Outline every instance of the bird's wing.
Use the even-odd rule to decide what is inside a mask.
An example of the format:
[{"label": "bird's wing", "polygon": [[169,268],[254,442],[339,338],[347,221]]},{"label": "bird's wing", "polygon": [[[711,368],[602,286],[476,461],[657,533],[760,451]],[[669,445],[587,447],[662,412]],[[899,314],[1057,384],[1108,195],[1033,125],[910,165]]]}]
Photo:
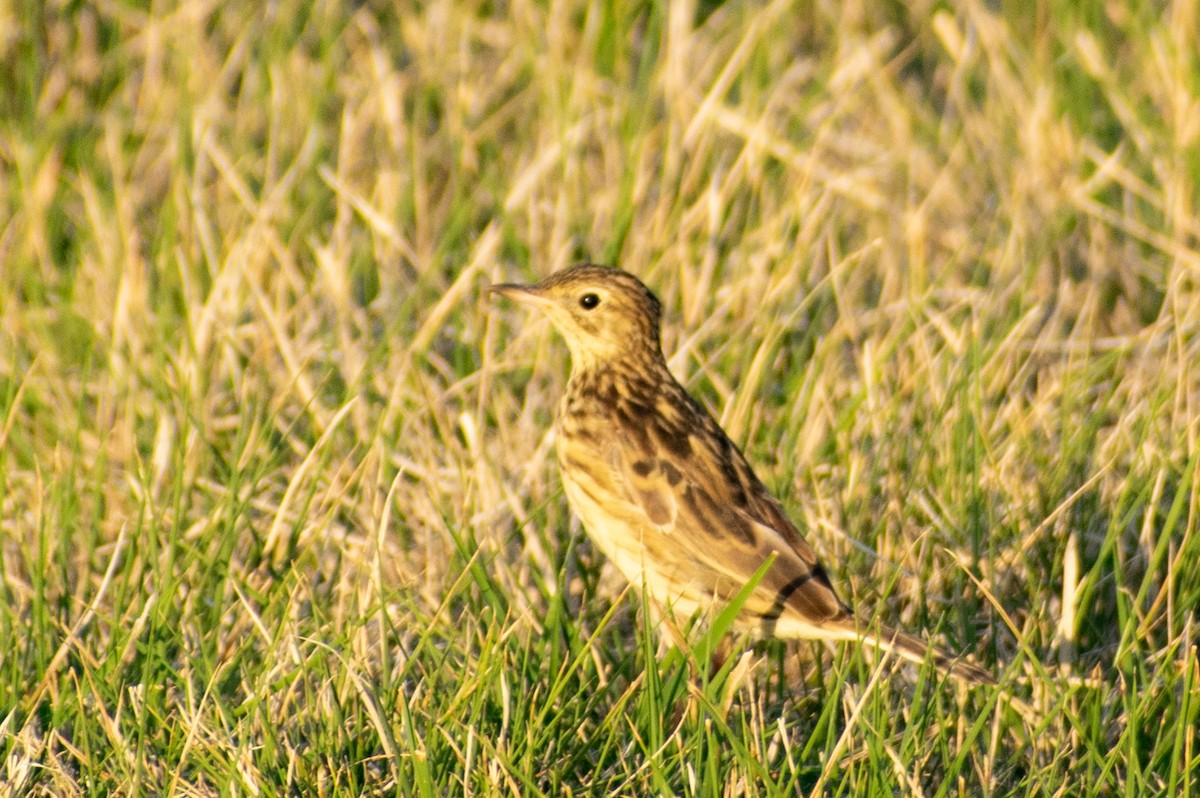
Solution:
[{"label": "bird's wing", "polygon": [[644,515],[647,526],[671,537],[668,550],[676,568],[719,598],[732,599],[773,554],[776,559],[746,604],[746,611],[760,616],[763,624],[770,625],[786,614],[812,626],[848,616],[849,611],[837,596],[814,553],[756,477],[738,451],[708,414],[698,408],[686,419],[674,419],[661,412],[650,417],[659,420],[634,433],[624,429],[611,440],[610,463],[618,477],[615,488]]}]

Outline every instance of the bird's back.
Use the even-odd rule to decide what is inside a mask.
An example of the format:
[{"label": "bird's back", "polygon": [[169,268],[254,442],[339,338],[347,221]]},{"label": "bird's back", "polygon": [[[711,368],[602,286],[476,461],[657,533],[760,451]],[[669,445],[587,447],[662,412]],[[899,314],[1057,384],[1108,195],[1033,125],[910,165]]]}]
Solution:
[{"label": "bird's back", "polygon": [[574,375],[559,411],[557,445],[565,489],[572,506],[599,545],[633,584],[646,586],[650,594],[682,615],[734,598],[769,558],[775,559],[748,601],[740,621],[743,627],[803,637],[830,636],[821,625],[849,616],[812,551],[712,416],[677,383],[662,362],[656,374],[625,374],[617,367]]}]

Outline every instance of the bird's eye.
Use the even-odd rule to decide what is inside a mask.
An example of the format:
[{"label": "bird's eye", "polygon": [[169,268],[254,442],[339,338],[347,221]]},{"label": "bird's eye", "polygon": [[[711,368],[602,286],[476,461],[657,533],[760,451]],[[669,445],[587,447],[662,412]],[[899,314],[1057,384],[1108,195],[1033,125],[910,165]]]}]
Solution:
[{"label": "bird's eye", "polygon": [[580,306],[586,310],[592,310],[600,304],[600,299],[597,294],[588,292],[580,298]]}]

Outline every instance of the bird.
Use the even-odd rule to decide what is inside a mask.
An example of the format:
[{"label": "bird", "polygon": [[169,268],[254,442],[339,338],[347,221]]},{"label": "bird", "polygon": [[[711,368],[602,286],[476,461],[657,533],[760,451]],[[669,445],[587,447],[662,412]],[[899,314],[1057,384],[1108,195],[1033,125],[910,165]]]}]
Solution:
[{"label": "bird", "polygon": [[941,671],[969,685],[996,684],[988,671],[917,637],[867,621],[840,598],[818,556],[715,419],[671,374],[661,347],[661,303],[637,277],[619,268],[585,263],[557,271],[535,284],[504,283],[491,286],[491,292],[544,312],[567,344],[572,369],[555,417],[555,448],[565,496],[594,544],[634,587],[643,589],[656,605],[683,619],[716,610],[736,599],[744,602],[733,623],[734,630],[769,638],[859,641],[919,664],[929,660]]}]

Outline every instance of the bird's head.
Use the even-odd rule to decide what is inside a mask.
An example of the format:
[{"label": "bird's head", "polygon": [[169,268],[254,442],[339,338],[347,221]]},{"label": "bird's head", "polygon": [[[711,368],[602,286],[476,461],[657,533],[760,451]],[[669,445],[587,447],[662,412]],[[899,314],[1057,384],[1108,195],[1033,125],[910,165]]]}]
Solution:
[{"label": "bird's head", "polygon": [[588,264],[572,267],[555,273],[535,285],[505,284],[491,286],[492,291],[544,311],[564,338],[570,350],[574,370],[584,370],[605,364],[614,364],[626,360],[661,359],[659,336],[660,302],[637,278],[619,269]]}]

